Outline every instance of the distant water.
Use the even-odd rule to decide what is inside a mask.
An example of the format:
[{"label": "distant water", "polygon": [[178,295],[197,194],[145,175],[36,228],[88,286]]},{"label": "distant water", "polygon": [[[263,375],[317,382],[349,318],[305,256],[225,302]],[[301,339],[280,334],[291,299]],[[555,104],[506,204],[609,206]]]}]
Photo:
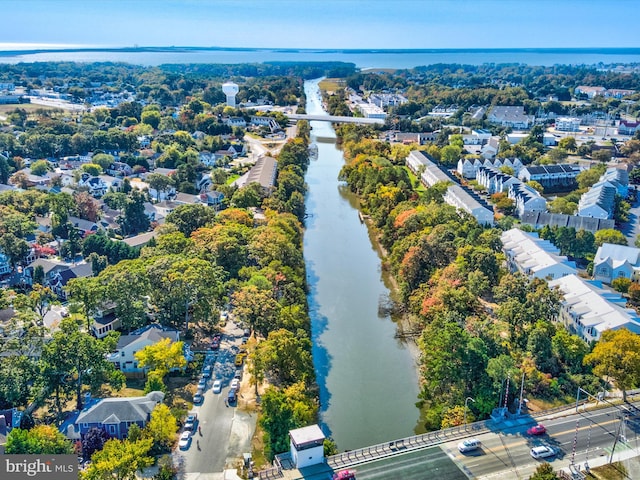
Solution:
[{"label": "distant water", "polygon": [[488,63],[518,63],[531,65],[550,66],[560,64],[584,65],[640,63],[640,48],[600,49],[490,49],[414,50],[314,50],[198,48],[194,47],[168,47],[164,48],[116,49],[111,50],[81,49],[70,49],[55,51],[32,50],[25,52],[0,51],[0,63],[14,64],[24,62],[68,61],[81,62],[123,62],[148,66],[155,66],[163,64],[177,64],[200,63],[225,64],[276,62],[315,62],[338,61],[354,63],[360,69],[391,68],[402,69],[441,63],[450,63],[476,65]]}]

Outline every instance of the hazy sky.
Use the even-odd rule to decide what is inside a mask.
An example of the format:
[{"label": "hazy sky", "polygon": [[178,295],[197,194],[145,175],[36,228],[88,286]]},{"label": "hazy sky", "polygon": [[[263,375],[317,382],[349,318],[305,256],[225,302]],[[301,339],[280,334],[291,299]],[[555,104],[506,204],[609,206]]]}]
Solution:
[{"label": "hazy sky", "polygon": [[0,49],[6,43],[71,44],[118,46],[198,46],[308,48],[469,48],[640,47],[637,35],[637,23],[640,18],[640,0],[286,0],[0,0],[3,21],[0,30]]}]

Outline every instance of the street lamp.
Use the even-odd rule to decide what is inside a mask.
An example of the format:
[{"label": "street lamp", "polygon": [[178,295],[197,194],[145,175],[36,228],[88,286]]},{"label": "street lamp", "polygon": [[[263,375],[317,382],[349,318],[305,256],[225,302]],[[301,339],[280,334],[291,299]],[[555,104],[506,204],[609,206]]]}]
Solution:
[{"label": "street lamp", "polygon": [[467,420],[466,422],[467,409],[467,405],[469,400],[470,400],[475,403],[475,400],[471,397],[467,397],[465,400],[464,409],[464,413],[463,417],[464,417],[463,422],[466,431]]}]

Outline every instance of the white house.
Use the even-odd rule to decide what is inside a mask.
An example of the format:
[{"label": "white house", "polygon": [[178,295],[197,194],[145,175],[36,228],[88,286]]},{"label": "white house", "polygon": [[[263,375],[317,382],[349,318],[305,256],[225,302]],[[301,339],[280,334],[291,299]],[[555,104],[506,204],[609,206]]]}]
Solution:
[{"label": "white house", "polygon": [[134,356],[135,353],[141,350],[146,346],[155,344],[161,340],[168,338],[173,342],[179,341],[179,331],[163,327],[157,324],[152,324],[126,335],[122,335],[119,339],[116,347],[116,351],[108,356],[108,360],[114,363],[115,367],[123,372],[132,373],[142,373],[144,370],[138,366],[138,363]]},{"label": "white house", "polygon": [[289,431],[290,443],[290,452],[291,458],[295,466],[299,469],[324,462],[324,444],[325,436],[318,425],[312,425],[300,428]]},{"label": "white house", "polygon": [[530,278],[536,278],[552,280],[577,273],[576,264],[560,254],[560,250],[550,242],[539,238],[536,233],[528,233],[516,228],[513,228],[502,233],[501,238],[507,265],[511,272],[519,272]]},{"label": "white house", "polygon": [[599,282],[585,280],[573,274],[549,282],[549,288],[558,288],[563,295],[559,318],[569,330],[588,342],[599,340],[604,331],[625,328],[636,334],[640,334],[640,319],[634,310],[625,308],[626,300],[619,293],[602,289]]},{"label": "white house", "polygon": [[605,243],[597,249],[593,264],[593,275],[594,279],[609,284],[616,278],[625,278],[636,281],[640,278],[640,249],[628,246]]},{"label": "white house", "polygon": [[580,125],[580,119],[576,117],[557,117],[555,125],[555,129],[559,131],[574,132],[578,132]]},{"label": "white house", "polygon": [[535,117],[531,115],[526,115],[524,112],[524,106],[494,106],[488,114],[487,119],[489,122],[502,125],[502,126],[520,129],[527,129],[535,122]]}]

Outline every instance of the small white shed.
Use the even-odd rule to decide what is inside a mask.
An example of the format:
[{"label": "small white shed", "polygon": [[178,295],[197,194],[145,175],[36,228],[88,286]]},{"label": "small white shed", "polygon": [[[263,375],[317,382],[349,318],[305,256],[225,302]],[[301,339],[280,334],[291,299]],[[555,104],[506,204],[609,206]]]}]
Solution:
[{"label": "small white shed", "polygon": [[293,462],[298,469],[321,463],[324,461],[324,449],[323,444],[325,436],[318,425],[309,426],[289,431],[290,439],[290,452]]}]

